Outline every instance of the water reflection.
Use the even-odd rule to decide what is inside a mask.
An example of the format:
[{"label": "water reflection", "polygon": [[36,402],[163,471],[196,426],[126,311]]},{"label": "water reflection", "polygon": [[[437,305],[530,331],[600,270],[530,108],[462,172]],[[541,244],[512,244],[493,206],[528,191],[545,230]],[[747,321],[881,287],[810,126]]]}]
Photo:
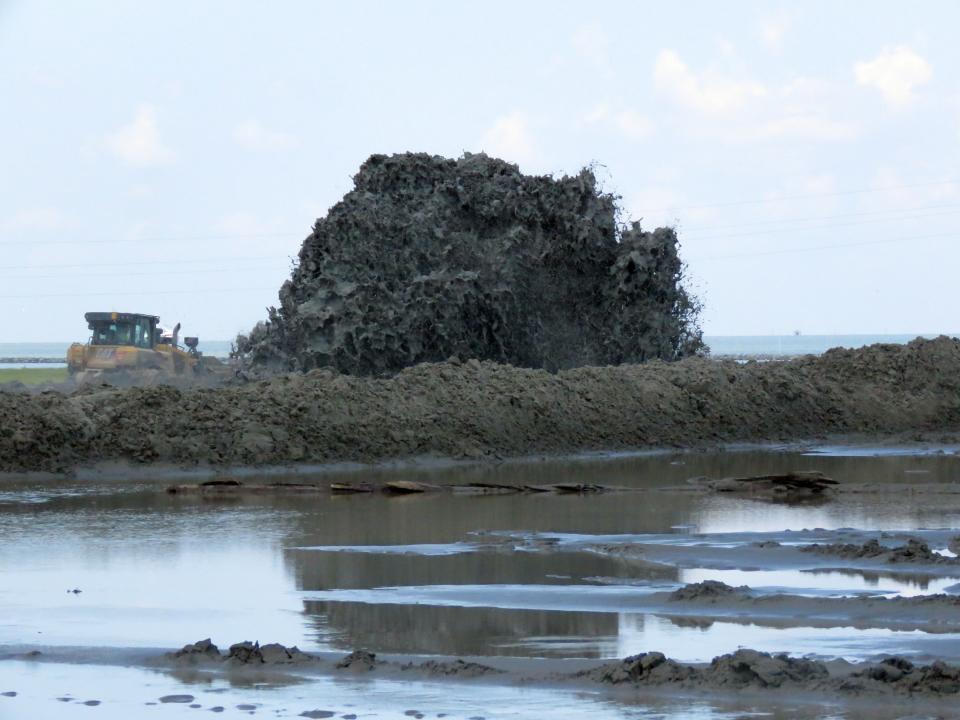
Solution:
[{"label": "water reflection", "polygon": [[[819,507],[786,507],[733,498],[664,491],[579,497],[510,495],[479,497],[440,494],[427,497],[253,497],[216,501],[164,494],[162,482],[85,479],[49,483],[5,481],[0,489],[0,643],[171,646],[210,636],[221,645],[248,639],[347,649],[358,646],[398,652],[607,656],[654,648],[677,655],[726,652],[747,641],[779,650],[837,647],[844,652],[873,652],[882,636],[920,648],[917,636],[849,632],[832,646],[833,636],[763,628],[747,631],[737,624],[671,620],[629,613],[391,605],[305,600],[300,592],[439,585],[562,586],[635,585],[719,578],[734,584],[765,584],[833,590],[893,587],[904,592],[937,591],[941,585],[884,575],[875,577],[807,574],[760,578],[644,565],[575,551],[541,554],[516,552],[510,543],[495,544],[496,532],[615,534],[762,531],[811,528],[911,529],[921,527],[960,527],[960,496],[938,496],[936,502],[908,503],[893,494],[849,495]],[[718,453],[654,456],[412,471],[404,476],[430,481],[541,484],[561,481],[661,488],[679,485],[692,475],[741,475],[815,469],[849,482],[955,481],[958,458],[945,456],[830,457],[780,453]],[[449,554],[326,552],[294,548],[354,545],[408,546],[482,543],[484,551]]]}]

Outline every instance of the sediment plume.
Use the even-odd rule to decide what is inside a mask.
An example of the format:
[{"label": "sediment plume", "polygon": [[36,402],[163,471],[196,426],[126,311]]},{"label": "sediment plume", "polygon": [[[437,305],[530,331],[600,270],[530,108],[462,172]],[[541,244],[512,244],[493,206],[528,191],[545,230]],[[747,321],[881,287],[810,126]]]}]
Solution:
[{"label": "sediment plume", "polygon": [[290,279],[280,289],[280,306],[247,335],[238,337],[236,355],[247,370],[308,370],[327,366],[352,375],[388,374],[422,362],[440,362],[453,356],[554,371],[579,366],[633,363],[655,358],[671,360],[699,352],[703,346],[697,322],[698,304],[684,289],[676,232],[668,227],[645,233],[637,222],[621,227],[616,197],[602,192],[589,168],[572,177],[527,176],[515,165],[480,154],[466,154],[459,159],[408,153],[370,156],[354,178],[354,189],[318,220],[304,242]]}]

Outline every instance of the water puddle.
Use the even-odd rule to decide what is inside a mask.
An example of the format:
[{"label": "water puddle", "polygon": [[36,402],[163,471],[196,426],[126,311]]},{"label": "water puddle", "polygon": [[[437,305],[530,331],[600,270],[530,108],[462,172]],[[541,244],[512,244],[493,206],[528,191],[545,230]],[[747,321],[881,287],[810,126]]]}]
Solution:
[{"label": "water puddle", "polygon": [[[647,606],[651,596],[707,579],[748,586],[756,596],[783,593],[810,598],[856,597],[863,594],[908,597],[959,590],[957,566],[877,565],[799,553],[797,544],[880,540],[893,546],[918,536],[948,559],[960,526],[960,495],[938,494],[935,501],[889,492],[841,495],[826,504],[793,506],[688,491],[685,479],[814,470],[853,484],[954,483],[958,457],[947,452],[871,452],[817,448],[815,453],[751,452],[669,454],[351,474],[350,481],[406,478],[429,482],[596,483],[652,490],[591,496],[464,495],[443,493],[420,497],[249,496],[214,500],[166,494],[164,483],[147,480],[4,481],[0,486],[0,651],[4,647],[174,647],[210,636],[221,648],[242,640],[280,642],[310,650],[348,651],[360,646],[382,652],[480,656],[611,658],[656,649],[682,660],[705,660],[740,647],[860,659],[890,652],[960,660],[960,637],[955,633],[880,627],[871,619],[821,621],[799,616],[755,618],[733,606],[715,618]],[[227,716],[241,704],[255,704],[257,714],[296,716],[322,698],[332,711],[360,716],[399,717],[410,707],[456,716],[556,717],[557,707],[570,707],[569,717],[742,717],[749,707],[730,712],[715,705],[622,706],[582,693],[510,688],[453,694],[444,684],[312,680],[309,694],[299,686],[238,688],[211,679],[204,687],[159,673],[112,667],[108,674],[89,665],[0,661],[0,676],[17,697],[0,696],[0,716],[16,718],[95,713],[99,718],[163,715],[185,708],[174,704],[143,705],[162,695],[192,694],[206,710],[219,703]],[[75,700],[101,699],[99,707],[55,700],[68,691]]]}]

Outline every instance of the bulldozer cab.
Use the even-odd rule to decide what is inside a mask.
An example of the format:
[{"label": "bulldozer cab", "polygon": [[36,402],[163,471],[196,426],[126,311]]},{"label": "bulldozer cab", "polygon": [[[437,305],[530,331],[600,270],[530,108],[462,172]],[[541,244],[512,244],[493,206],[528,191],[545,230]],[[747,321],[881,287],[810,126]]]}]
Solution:
[{"label": "bulldozer cab", "polygon": [[157,342],[157,326],[160,319],[155,316],[131,313],[103,312],[90,312],[85,314],[85,318],[92,333],[90,341],[90,345],[126,346],[152,350]]}]

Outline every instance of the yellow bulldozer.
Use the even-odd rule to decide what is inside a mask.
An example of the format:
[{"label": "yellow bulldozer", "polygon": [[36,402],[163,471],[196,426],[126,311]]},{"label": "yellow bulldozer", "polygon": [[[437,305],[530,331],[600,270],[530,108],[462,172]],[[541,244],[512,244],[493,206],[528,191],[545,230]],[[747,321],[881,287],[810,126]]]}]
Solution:
[{"label": "yellow bulldozer", "polygon": [[89,312],[84,315],[92,334],[88,343],[74,343],[68,348],[67,359],[69,373],[77,384],[97,380],[143,384],[167,381],[174,378],[191,378],[199,375],[222,374],[227,367],[215,358],[204,357],[198,348],[198,337],[183,337],[184,348],[179,345],[180,324],[171,330],[166,330],[159,325],[159,317],[145,314],[116,312]]}]

